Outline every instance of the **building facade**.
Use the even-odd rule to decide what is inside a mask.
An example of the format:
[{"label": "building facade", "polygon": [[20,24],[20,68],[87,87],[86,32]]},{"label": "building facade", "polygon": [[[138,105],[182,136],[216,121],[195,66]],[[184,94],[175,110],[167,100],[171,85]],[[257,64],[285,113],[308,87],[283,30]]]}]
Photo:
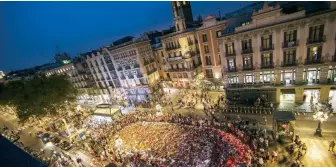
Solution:
[{"label": "building facade", "polygon": [[183,87],[193,87],[193,80],[197,74],[201,73],[201,64],[200,53],[196,34],[196,30],[197,26],[193,20],[190,2],[184,1],[175,1],[177,2],[172,2],[172,6],[174,18],[174,23],[176,30],[175,32],[162,36],[161,38],[163,54],[161,52],[161,57],[162,67],[164,76],[163,77],[164,80],[171,80],[170,86]]},{"label": "building facade", "polygon": [[241,26],[235,27],[234,31],[229,33],[223,32],[219,38],[220,52],[222,60],[222,66],[224,73],[224,85],[226,88],[228,98],[252,101],[259,97],[263,97],[272,102],[288,101],[299,102],[309,101],[311,97],[316,101],[324,102],[328,100],[331,90],[335,88],[335,83],[336,61],[335,57],[336,15],[335,6],[332,1],[329,9],[313,13],[308,13],[304,10],[297,11],[290,13],[282,13],[281,5],[269,6],[266,2],[261,10],[252,13],[251,21],[242,24]]},{"label": "building facade", "polygon": [[210,79],[209,80],[222,78],[221,57],[218,44],[218,40],[217,37],[221,35],[221,31],[226,28],[226,22],[227,21],[218,19],[214,16],[209,15],[203,20],[203,24],[201,27],[197,28],[197,35],[199,43],[197,44],[199,45],[202,64],[202,71],[206,79]]}]

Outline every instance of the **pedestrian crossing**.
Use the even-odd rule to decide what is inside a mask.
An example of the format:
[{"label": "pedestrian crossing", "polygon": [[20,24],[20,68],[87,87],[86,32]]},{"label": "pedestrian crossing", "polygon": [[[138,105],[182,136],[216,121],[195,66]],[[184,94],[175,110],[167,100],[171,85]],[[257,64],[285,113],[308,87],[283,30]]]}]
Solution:
[{"label": "pedestrian crossing", "polygon": [[[333,152],[329,151],[328,152],[329,143],[330,141],[320,139],[316,138],[301,138],[302,142],[307,144],[307,153],[303,156],[302,161],[305,167],[319,167],[317,166],[324,167],[335,167],[336,165],[336,156]],[[335,148],[335,153],[336,153],[336,149]]]}]

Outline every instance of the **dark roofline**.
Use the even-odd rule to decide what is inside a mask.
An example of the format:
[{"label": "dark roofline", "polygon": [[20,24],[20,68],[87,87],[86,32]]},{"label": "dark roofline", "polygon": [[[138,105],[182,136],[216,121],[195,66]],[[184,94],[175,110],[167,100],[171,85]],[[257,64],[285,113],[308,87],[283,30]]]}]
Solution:
[{"label": "dark roofline", "polygon": [[[260,29],[267,27],[275,26],[276,25],[285,23],[299,20],[305,19],[307,18],[316,16],[321,15],[327,13],[331,13],[336,11],[336,9],[328,9],[330,10],[321,11],[313,13],[308,14],[304,17],[303,18],[299,18],[291,20],[289,20],[277,23],[267,25],[255,28],[249,29],[242,31],[231,33],[226,33],[226,34],[224,33],[219,37],[216,38],[220,38],[228,36],[237,34],[246,32],[255,30]],[[233,27],[236,28],[238,27]]]}]

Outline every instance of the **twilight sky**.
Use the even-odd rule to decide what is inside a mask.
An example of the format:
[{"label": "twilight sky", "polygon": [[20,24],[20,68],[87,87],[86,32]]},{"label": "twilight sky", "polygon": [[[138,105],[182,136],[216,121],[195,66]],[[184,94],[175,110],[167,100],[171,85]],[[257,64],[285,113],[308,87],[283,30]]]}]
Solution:
[{"label": "twilight sky", "polygon": [[[56,49],[58,43],[62,52],[68,52],[72,57],[78,55],[78,53],[84,53],[110,44],[115,40],[128,35],[137,36],[145,31],[156,30],[161,30],[173,25],[173,16],[170,2],[164,2],[0,2],[0,71],[7,71],[25,68],[52,62]],[[210,14],[218,14],[219,9],[222,14],[233,11],[252,2],[191,2],[194,19],[200,14],[203,16]]]}]

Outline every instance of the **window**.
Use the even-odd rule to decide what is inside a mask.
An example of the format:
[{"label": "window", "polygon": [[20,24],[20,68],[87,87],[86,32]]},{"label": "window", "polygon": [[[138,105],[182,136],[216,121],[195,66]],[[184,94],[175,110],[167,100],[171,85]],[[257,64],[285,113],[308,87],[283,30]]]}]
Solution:
[{"label": "window", "polygon": [[206,34],[202,34],[202,38],[203,42],[207,42],[207,35]]},{"label": "window", "polygon": [[244,83],[254,83],[254,80],[255,78],[253,74],[245,74],[244,77]]},{"label": "window", "polygon": [[247,39],[249,40],[242,40],[242,50],[247,50],[252,48],[251,39]]},{"label": "window", "polygon": [[221,63],[221,59],[220,54],[218,54],[219,66]]},{"label": "window", "polygon": [[324,25],[317,25],[319,26],[310,27],[309,30],[309,40],[313,41],[317,40],[322,39],[324,31]]},{"label": "window", "polygon": [[211,65],[211,60],[210,56],[205,56],[206,60],[206,65]]},{"label": "window", "polygon": [[293,31],[284,32],[284,40],[285,42],[289,42],[296,41],[297,35],[297,30],[291,30]]},{"label": "window", "polygon": [[228,55],[233,55],[234,53],[234,43],[227,43],[226,46],[226,51]]},{"label": "window", "polygon": [[218,38],[219,37],[221,36],[221,31],[217,31],[216,33]]},{"label": "window", "polygon": [[284,52],[284,64],[292,64],[294,63],[296,59],[295,54],[296,54],[296,50],[287,50],[285,51]]},{"label": "window", "polygon": [[161,52],[161,56],[164,57],[164,55],[162,51]]},{"label": "window", "polygon": [[205,53],[209,53],[209,50],[208,45],[204,45],[204,49]]},{"label": "window", "polygon": [[249,68],[253,67],[252,66],[252,58],[250,57],[244,57],[243,60],[243,66]]},{"label": "window", "polygon": [[235,70],[235,59],[229,59],[228,62],[228,66],[229,70]]},{"label": "window", "polygon": [[209,78],[213,78],[213,74],[212,69],[206,69],[206,77]]},{"label": "window", "polygon": [[229,83],[231,84],[235,84],[239,83],[238,76],[239,75],[230,75],[229,78]]},{"label": "window", "polygon": [[260,72],[260,81],[265,82],[270,82],[274,80],[274,71],[266,71],[264,72]]},{"label": "window", "polygon": [[308,54],[307,60],[310,61],[316,61],[320,60],[322,51],[322,46],[317,46],[319,47],[312,47],[308,48],[307,54]]},{"label": "window", "polygon": [[261,37],[262,43],[262,48],[264,49],[268,49],[272,47],[272,35],[267,35],[269,36],[265,36]]},{"label": "window", "polygon": [[272,65],[272,53],[265,53],[263,54],[262,55],[262,65],[264,66],[268,66]]}]

